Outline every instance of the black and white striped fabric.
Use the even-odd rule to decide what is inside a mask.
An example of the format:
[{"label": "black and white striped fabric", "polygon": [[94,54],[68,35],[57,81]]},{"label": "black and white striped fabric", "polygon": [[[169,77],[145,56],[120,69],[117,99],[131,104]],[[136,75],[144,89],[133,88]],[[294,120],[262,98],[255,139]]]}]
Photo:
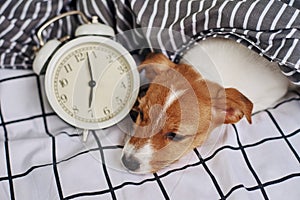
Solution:
[{"label": "black and white striped fabric", "polygon": [[[121,41],[128,49],[133,50],[149,47],[163,52],[176,62],[177,62],[187,49],[197,41],[210,36],[219,36],[231,38],[246,45],[271,60],[279,63],[284,74],[295,83],[300,84],[300,45],[299,41],[300,35],[300,17],[299,12],[300,2],[293,0],[225,0],[221,1],[215,0],[147,0],[143,1],[131,0],[110,1],[98,0],[89,1],[83,0],[75,1],[67,0],[61,1],[57,0],[41,1],[6,1],[2,5],[0,11],[0,68],[31,68],[33,56],[33,46],[38,45],[35,35],[36,29],[49,19],[70,9],[77,9],[82,11],[89,17],[97,14],[102,22],[114,28],[117,34],[126,34]],[[77,18],[67,18],[49,28],[44,34],[45,38],[61,37],[65,34],[71,34],[79,23]],[[127,30],[134,30],[127,34]]]},{"label": "black and white striped fabric", "polygon": [[[34,54],[32,48],[39,43],[35,35],[37,28],[52,17],[70,10],[79,9],[89,17],[96,14],[103,23],[110,25],[119,35],[119,41],[130,50],[148,48],[163,52],[176,62],[195,41],[216,35],[231,38],[246,45],[266,57],[279,63],[283,72],[295,83],[300,83],[299,70],[299,16],[300,0],[225,0],[221,1],[211,0],[167,0],[163,1],[147,0],[143,1],[135,0],[90,0],[36,0],[32,1],[13,0],[0,2],[0,69],[0,199],[34,200],[49,199],[116,199],[120,200],[129,199],[203,199],[208,200],[212,199],[233,200],[247,199],[298,200],[300,195],[300,91],[291,92],[273,108],[254,114],[252,126],[244,120],[234,125],[224,126],[214,132],[203,146],[199,147],[176,163],[154,174],[142,175],[134,175],[124,171],[120,163],[120,156],[124,134],[117,125],[105,130],[93,132],[86,143],[81,142],[81,133],[58,118],[49,105],[45,96],[44,77],[36,75],[30,70]],[[72,33],[81,21],[75,17],[68,17],[49,27],[43,34],[46,40]]]},{"label": "black and white striped fabric", "polygon": [[[54,0],[46,1],[42,0],[26,1],[8,0],[10,1],[1,1],[0,8],[0,68],[19,69],[32,69],[32,64],[34,56],[33,47],[38,45],[38,41],[35,35],[37,31],[37,28],[44,24],[48,20],[58,15],[71,9],[71,5],[69,0]],[[66,34],[70,34],[74,28],[72,28],[74,23],[71,18],[66,18],[53,25],[43,33],[46,38],[62,37]]]},{"label": "black and white striped fabric", "polygon": [[[271,60],[279,63],[283,72],[294,82],[300,84],[300,57],[298,52],[300,52],[300,45],[299,41],[300,37],[300,17],[299,13],[300,1],[260,0],[225,0],[221,1],[215,0],[199,0],[195,1],[181,0],[176,1],[168,0],[151,0],[141,1],[131,0],[129,1],[120,1],[109,4],[105,1],[78,1],[78,8],[84,10],[89,16],[98,14],[103,21],[113,27],[120,33],[130,29],[142,28],[140,32],[135,35],[131,35],[132,37],[126,45],[130,48],[138,48],[141,44],[141,39],[145,39],[150,48],[157,49],[167,54],[177,63],[186,50],[197,41],[210,36],[219,36],[231,38],[248,46]],[[135,41],[137,46],[131,46],[135,44]]]}]

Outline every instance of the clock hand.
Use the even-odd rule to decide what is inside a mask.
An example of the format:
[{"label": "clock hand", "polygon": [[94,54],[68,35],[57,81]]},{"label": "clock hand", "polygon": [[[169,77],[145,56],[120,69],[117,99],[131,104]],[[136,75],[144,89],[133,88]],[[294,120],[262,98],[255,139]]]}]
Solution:
[{"label": "clock hand", "polygon": [[96,84],[96,82],[97,81],[93,80],[93,73],[90,60],[88,52],[85,54],[87,54],[88,68],[90,76],[90,80],[91,79],[88,84],[89,84],[90,88],[91,88],[89,98],[89,108],[90,108],[92,103],[93,97],[93,91]]},{"label": "clock hand", "polygon": [[89,108],[91,108],[91,106],[93,98],[93,88],[92,86],[90,90],[89,101]]}]

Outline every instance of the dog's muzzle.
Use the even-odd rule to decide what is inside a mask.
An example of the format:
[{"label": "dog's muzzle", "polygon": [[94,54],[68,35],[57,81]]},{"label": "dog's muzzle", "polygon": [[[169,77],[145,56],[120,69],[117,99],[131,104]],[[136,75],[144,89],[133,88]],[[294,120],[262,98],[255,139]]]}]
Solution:
[{"label": "dog's muzzle", "polygon": [[134,172],[135,171],[139,169],[140,167],[140,162],[135,158],[133,157],[135,156],[126,156],[125,153],[122,157],[122,159],[121,159],[124,166],[125,167],[130,171]]}]

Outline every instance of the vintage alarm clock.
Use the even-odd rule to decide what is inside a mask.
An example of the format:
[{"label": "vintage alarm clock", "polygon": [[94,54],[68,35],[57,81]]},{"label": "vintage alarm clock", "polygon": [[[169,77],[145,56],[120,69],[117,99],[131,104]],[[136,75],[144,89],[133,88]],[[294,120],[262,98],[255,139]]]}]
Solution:
[{"label": "vintage alarm clock", "polygon": [[[45,85],[46,95],[51,106],[58,116],[68,123],[78,128],[83,130],[83,136],[85,141],[89,130],[102,129],[114,125],[123,119],[129,112],[137,98],[139,85],[139,74],[134,60],[126,49],[120,44],[113,40],[114,32],[111,27],[99,23],[95,16],[90,23],[85,16],[80,11],[72,11],[56,17],[49,21],[40,28],[37,33],[41,47],[37,53],[33,63],[33,68],[36,74],[41,74],[45,73]],[[64,41],[53,39],[44,44],[42,36],[42,31],[52,23],[64,17],[75,14],[79,15],[84,19],[85,24],[79,26],[75,33],[75,37]]]}]

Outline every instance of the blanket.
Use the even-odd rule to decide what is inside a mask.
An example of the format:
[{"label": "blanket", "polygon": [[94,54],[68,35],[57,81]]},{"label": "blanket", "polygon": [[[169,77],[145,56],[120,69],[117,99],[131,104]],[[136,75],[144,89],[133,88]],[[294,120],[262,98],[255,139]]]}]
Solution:
[{"label": "blanket", "polygon": [[[118,33],[126,38],[123,43],[129,49],[140,49],[143,44],[152,50],[161,51],[170,57],[174,62],[178,62],[186,50],[197,41],[213,36],[220,36],[233,39],[243,44],[256,51],[270,60],[280,64],[282,72],[293,82],[299,84],[300,77],[299,73],[300,61],[299,57],[300,45],[299,41],[300,35],[299,29],[300,25],[300,18],[299,11],[300,5],[299,1],[261,0],[240,0],[236,1],[228,0],[220,1],[216,0],[182,1],[172,1],[168,0],[162,1],[156,0],[136,1],[134,0],[114,2],[114,5],[108,1],[78,1],[78,8],[83,10],[89,15],[99,15],[103,22],[115,28]],[[132,29],[137,29],[136,34],[127,33],[125,32]]]},{"label": "blanket", "polygon": [[[157,0],[148,0],[144,1],[128,0],[113,1],[107,0],[96,0],[90,1],[84,0],[74,1],[66,0],[62,1],[56,0],[48,1],[6,1],[0,8],[0,52],[1,56],[0,63],[0,68],[31,69],[33,57],[33,47],[39,44],[36,36],[37,28],[51,18],[61,13],[74,9],[80,10],[90,17],[94,15],[99,17],[100,21],[114,28],[120,42],[131,51],[147,48],[157,51],[161,51],[170,57],[173,61],[178,62],[186,50],[196,42],[210,36],[219,36],[231,38],[243,44],[256,51],[270,60],[279,63],[282,71],[292,82],[299,84],[300,80],[299,70],[300,64],[299,53],[300,49],[299,36],[300,19],[299,12],[300,5],[299,1],[289,0],[226,0],[222,1],[214,0],[189,0],[185,1]],[[43,33],[46,40],[72,34],[81,21],[77,18],[69,17],[54,24]]]}]

